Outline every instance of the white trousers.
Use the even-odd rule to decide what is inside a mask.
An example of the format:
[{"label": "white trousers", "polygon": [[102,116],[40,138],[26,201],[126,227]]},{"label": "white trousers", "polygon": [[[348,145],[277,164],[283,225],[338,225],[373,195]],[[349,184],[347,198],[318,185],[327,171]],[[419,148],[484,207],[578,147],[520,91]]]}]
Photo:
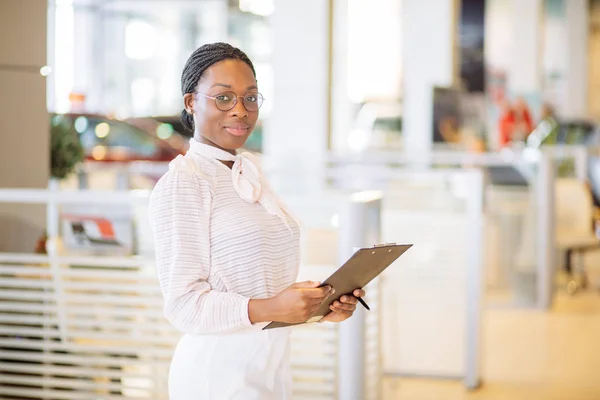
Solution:
[{"label": "white trousers", "polygon": [[213,335],[185,335],[180,339],[171,362],[169,377],[169,392],[170,400],[234,400],[284,400],[292,398],[292,385],[289,356],[290,349],[289,328],[262,331],[254,329],[236,333]]}]

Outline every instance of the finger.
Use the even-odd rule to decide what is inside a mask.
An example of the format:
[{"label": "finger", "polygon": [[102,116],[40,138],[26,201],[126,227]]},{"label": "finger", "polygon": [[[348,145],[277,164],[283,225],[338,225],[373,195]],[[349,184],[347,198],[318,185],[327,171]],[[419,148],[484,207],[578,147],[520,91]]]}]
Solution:
[{"label": "finger", "polygon": [[304,281],[302,282],[298,282],[293,285],[294,287],[303,288],[318,288],[321,284],[321,282],[317,281]]},{"label": "finger", "polygon": [[330,287],[332,286],[322,286],[324,287],[314,288],[310,288],[302,289],[305,296],[309,298],[318,299],[322,299],[334,293],[334,290]]},{"label": "finger", "polygon": [[340,300],[342,303],[351,304],[356,304],[358,303],[358,299],[356,297],[347,295],[345,295],[341,297]]},{"label": "finger", "polygon": [[365,292],[364,290],[360,289],[355,289],[353,293],[354,296],[357,297],[364,297],[366,293]]},{"label": "finger", "polygon": [[343,318],[348,318],[353,315],[353,311],[341,309],[337,307],[332,304],[330,307],[330,310],[335,313],[341,315],[345,317]]},{"label": "finger", "polygon": [[338,310],[343,311],[353,311],[356,309],[356,305],[354,304],[343,303],[338,301],[336,301],[331,305],[334,307]]}]

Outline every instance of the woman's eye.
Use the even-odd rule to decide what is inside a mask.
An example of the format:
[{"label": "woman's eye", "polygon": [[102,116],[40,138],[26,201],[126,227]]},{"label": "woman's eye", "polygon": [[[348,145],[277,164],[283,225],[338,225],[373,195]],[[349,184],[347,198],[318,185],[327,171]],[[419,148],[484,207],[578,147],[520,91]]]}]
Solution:
[{"label": "woman's eye", "polygon": [[251,102],[256,102],[257,100],[257,96],[253,95],[250,95],[245,97],[245,101],[249,102],[253,103]]},{"label": "woman's eye", "polygon": [[227,95],[217,95],[216,98],[218,101],[222,101],[227,102],[225,101],[229,101],[232,99]]}]

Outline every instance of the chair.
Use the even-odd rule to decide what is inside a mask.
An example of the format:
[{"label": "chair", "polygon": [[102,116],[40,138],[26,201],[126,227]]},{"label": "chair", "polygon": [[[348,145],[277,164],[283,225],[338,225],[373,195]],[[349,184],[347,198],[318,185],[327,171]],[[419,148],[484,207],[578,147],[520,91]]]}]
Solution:
[{"label": "chair", "polygon": [[[573,293],[577,290],[578,284],[573,278],[574,273],[572,259],[575,254],[582,255],[588,250],[600,248],[600,240],[594,233],[594,219],[597,212],[594,208],[593,198],[589,189],[585,183],[573,178],[562,178],[557,180],[555,201],[556,213],[556,243],[559,250],[564,253],[565,269],[571,278],[567,285],[568,292]],[[581,287],[587,287],[587,274],[581,264],[580,271],[582,280]]]}]

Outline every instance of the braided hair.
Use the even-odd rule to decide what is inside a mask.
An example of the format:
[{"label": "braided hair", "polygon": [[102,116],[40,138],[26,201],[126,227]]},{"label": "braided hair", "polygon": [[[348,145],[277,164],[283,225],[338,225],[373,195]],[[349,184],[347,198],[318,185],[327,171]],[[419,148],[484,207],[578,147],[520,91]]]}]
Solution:
[{"label": "braided hair", "polygon": [[[197,85],[205,70],[216,63],[229,59],[239,60],[245,62],[251,69],[254,76],[256,77],[256,73],[253,64],[245,53],[241,50],[226,43],[219,42],[217,43],[205,44],[194,51],[187,61],[182,72],[181,85],[182,95],[194,92]],[[193,116],[184,109],[181,114],[181,120],[185,128],[193,132],[194,128]]]}]

